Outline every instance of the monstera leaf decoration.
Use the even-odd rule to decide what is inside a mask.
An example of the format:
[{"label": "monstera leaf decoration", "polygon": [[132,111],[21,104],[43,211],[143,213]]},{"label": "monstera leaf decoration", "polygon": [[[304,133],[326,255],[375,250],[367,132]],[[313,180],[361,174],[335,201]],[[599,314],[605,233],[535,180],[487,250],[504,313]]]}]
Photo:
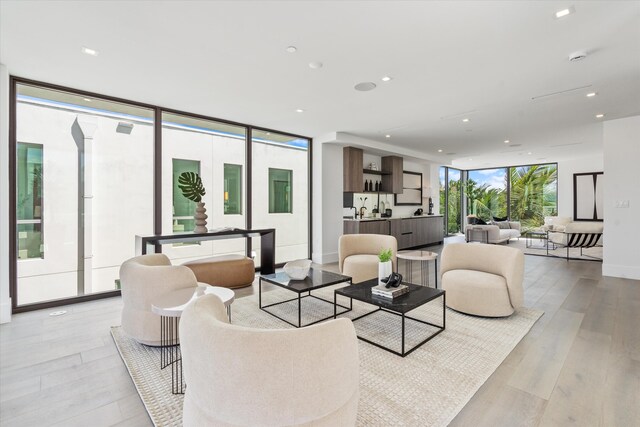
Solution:
[{"label": "monstera leaf decoration", "polygon": [[197,202],[201,202],[202,198],[206,193],[202,183],[201,177],[197,173],[191,172],[184,172],[179,175],[178,181],[178,187],[181,189],[183,196],[192,201]]}]

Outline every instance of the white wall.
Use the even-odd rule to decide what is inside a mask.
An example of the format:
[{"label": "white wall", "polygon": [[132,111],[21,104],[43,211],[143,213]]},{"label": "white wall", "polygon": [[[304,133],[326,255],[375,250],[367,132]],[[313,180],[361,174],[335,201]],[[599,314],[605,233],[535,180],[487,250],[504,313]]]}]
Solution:
[{"label": "white wall", "polygon": [[[599,172],[604,170],[604,161],[603,154],[580,157],[576,157],[570,160],[558,161],[558,216],[564,216],[573,218],[573,174],[578,173]],[[605,174],[604,179],[607,180],[607,174]]]},{"label": "white wall", "polygon": [[9,157],[8,151],[9,143],[9,76],[8,71],[5,65],[0,64],[0,323],[10,322],[11,318],[11,302],[9,284],[9,181],[9,167],[8,163]]},{"label": "white wall", "polygon": [[[628,118],[604,122],[604,165],[605,171],[604,194],[604,252],[603,275],[635,279],[640,279],[640,250],[638,246],[640,239],[640,229],[638,225],[640,216],[640,186],[637,179],[637,170],[640,159],[640,115]],[[620,202],[624,202],[629,207],[622,207]]]}]

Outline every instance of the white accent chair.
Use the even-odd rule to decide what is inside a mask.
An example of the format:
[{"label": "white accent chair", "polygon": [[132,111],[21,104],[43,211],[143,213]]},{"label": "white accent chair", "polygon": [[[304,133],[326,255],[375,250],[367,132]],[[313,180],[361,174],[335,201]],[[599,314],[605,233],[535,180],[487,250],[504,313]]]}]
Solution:
[{"label": "white accent chair", "polygon": [[357,338],[351,321],[343,318],[299,329],[254,329],[229,324],[224,305],[216,295],[206,295],[198,298],[187,306],[181,318],[180,328],[182,359],[186,389],[183,407],[183,425],[187,427],[216,426],[353,426],[356,422],[359,393],[359,363]]},{"label": "white accent chair", "polygon": [[352,283],[360,283],[378,277],[378,268],[379,260],[378,255],[381,250],[390,248],[392,251],[392,265],[393,271],[397,271],[397,241],[395,236],[375,234],[348,234],[340,236],[338,249],[339,259],[339,269],[342,274],[352,277]]},{"label": "white accent chair", "polygon": [[160,346],[160,317],[151,311],[151,300],[158,296],[171,291],[186,288],[197,288],[197,280],[192,270],[184,266],[173,266],[167,256],[163,254],[149,254],[132,258],[124,262],[120,268],[120,276],[123,307],[121,321],[123,331],[132,338],[140,343],[151,346]]},{"label": "white accent chair", "polygon": [[587,221],[583,222],[571,222],[562,228],[563,232],[549,231],[548,233],[547,256],[550,244],[566,248],[566,260],[570,259],[569,252],[570,248],[580,248],[580,253],[582,256],[582,250],[586,248],[591,248],[597,246],[602,246],[602,238],[604,226],[603,222],[598,222]]},{"label": "white accent chair", "polygon": [[474,315],[488,317],[502,317],[511,315],[517,308],[523,305],[524,292],[523,288],[524,264],[524,255],[521,250],[504,246],[481,244],[452,243],[445,246],[442,252],[441,259],[442,289],[446,291],[446,300],[447,306],[457,311]]},{"label": "white accent chair", "polygon": [[511,238],[519,238],[521,235],[521,223],[516,221],[505,221],[500,224],[508,224],[509,228],[502,228],[498,225],[489,224],[485,225],[467,225],[465,232],[465,237],[467,242],[471,242],[471,241],[484,243],[497,244],[506,242],[508,244]]}]

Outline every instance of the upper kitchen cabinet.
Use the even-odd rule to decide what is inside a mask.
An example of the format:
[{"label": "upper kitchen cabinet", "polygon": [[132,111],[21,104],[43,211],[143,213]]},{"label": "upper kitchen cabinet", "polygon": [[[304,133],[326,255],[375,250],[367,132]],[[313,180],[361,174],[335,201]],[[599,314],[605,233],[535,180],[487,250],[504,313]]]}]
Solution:
[{"label": "upper kitchen cabinet", "polygon": [[398,156],[387,156],[382,158],[382,171],[389,173],[388,175],[382,175],[382,191],[396,194],[403,192],[403,158]]},{"label": "upper kitchen cabinet", "polygon": [[363,192],[363,151],[364,150],[352,147],[343,147],[343,192]]}]

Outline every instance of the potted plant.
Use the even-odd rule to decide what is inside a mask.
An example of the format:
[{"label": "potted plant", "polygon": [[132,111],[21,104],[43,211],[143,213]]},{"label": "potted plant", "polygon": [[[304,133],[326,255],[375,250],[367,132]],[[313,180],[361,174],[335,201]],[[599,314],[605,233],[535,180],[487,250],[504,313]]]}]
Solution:
[{"label": "potted plant", "polygon": [[392,251],[389,247],[388,249],[381,249],[378,255],[379,261],[378,274],[379,284],[383,285],[382,279],[389,277],[392,273],[392,262],[391,260],[393,255]]},{"label": "potted plant", "polygon": [[197,203],[196,214],[194,215],[195,223],[195,227],[194,232],[199,233],[207,233],[207,218],[205,204],[202,199],[206,192],[199,174],[192,172],[182,172],[178,178],[178,186],[181,190],[184,197]]}]

